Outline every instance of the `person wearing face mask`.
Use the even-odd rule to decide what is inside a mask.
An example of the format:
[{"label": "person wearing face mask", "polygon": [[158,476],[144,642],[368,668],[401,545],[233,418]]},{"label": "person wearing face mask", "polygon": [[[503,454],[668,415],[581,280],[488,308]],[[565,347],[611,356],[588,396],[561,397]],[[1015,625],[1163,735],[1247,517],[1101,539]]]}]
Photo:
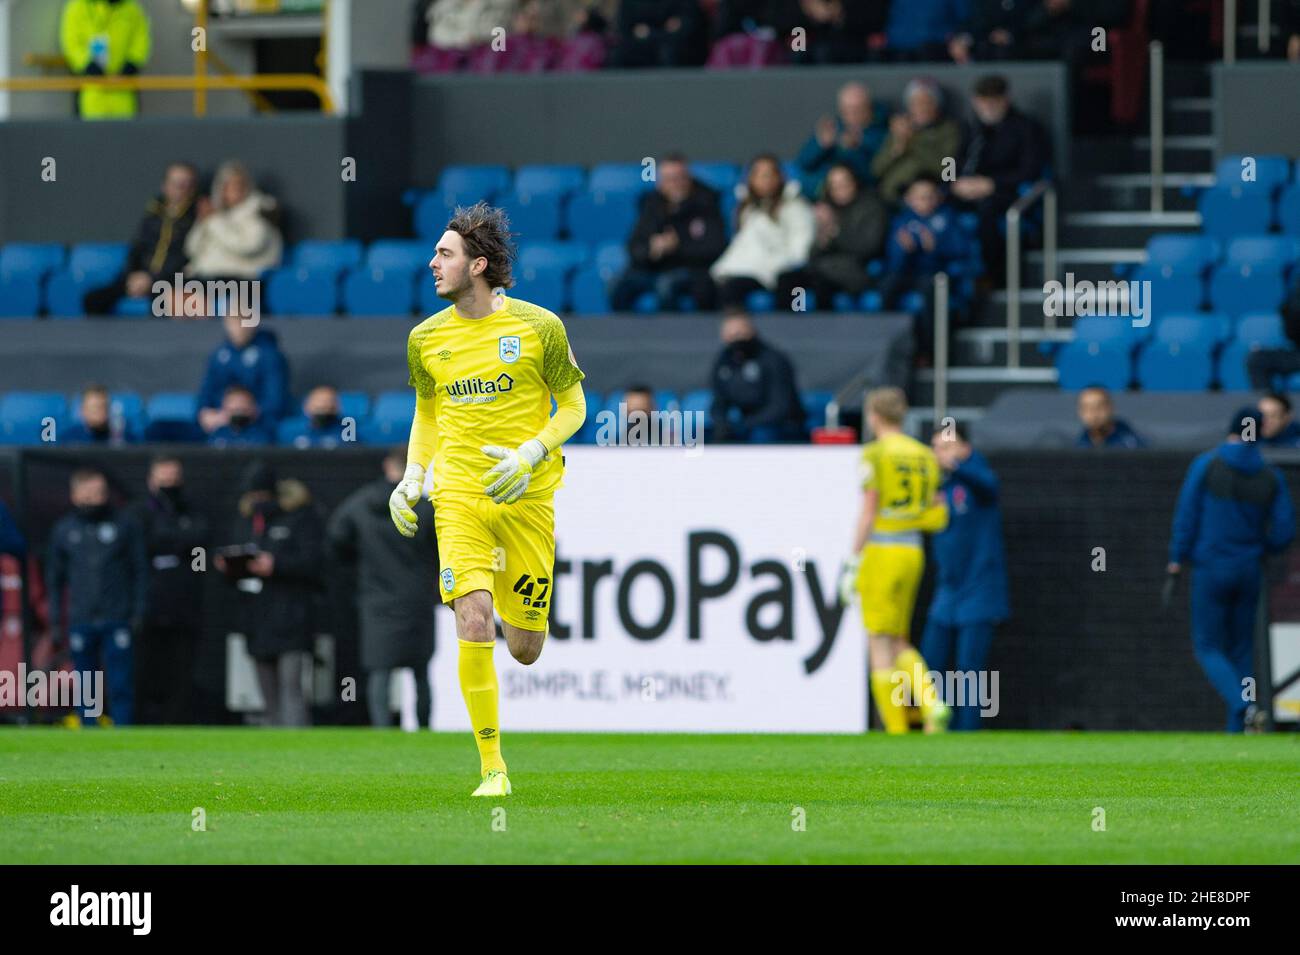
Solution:
[{"label": "person wearing face mask", "polygon": [[331,449],[340,446],[344,439],[339,392],[331,386],[318,386],[309,392],[303,404],[303,411],[308,423],[307,430],[293,438],[293,446],[300,448],[314,448]]},{"label": "person wearing face mask", "polygon": [[711,412],[711,440],[719,442],[766,443],[797,441],[804,439],[804,414],[796,385],[793,367],[785,355],[760,339],[749,316],[737,310],[731,310],[722,323],[721,337],[725,346],[715,361],[712,373],[713,397]]},{"label": "person wearing face mask", "polygon": [[120,408],[113,407],[108,390],[103,385],[93,384],[83,389],[80,405],[80,420],[65,428],[57,435],[60,444],[111,444],[134,443],[140,440],[140,436],[133,423],[125,419]]},{"label": "person wearing face mask", "polygon": [[143,533],[150,563],[149,592],[143,624],[136,648],[137,722],[149,724],[182,724],[192,721],[192,660],[202,624],[203,568],[195,569],[196,549],[207,545],[209,526],[206,517],[192,508],[184,492],[184,469],[180,460],[164,453],[151,461],[147,479],[147,496],[128,507],[132,517]]},{"label": "person wearing face mask", "polygon": [[[68,0],[62,10],[60,26],[60,46],[69,69],[75,74],[86,76],[129,76],[137,74],[147,64],[151,50],[150,20],[137,0]],[[134,117],[138,111],[138,100],[136,91],[90,86],[79,91],[78,112],[82,119],[124,119]]]},{"label": "person wearing face mask", "polygon": [[290,411],[289,367],[275,334],[250,317],[235,311],[223,317],[225,338],[210,355],[204,377],[197,396],[199,408],[198,422],[203,431],[209,434],[228,424],[228,414],[223,408],[223,397],[230,385],[239,384],[252,392],[261,415],[269,423],[278,421]]},{"label": "person wearing face mask", "polygon": [[[74,512],[63,517],[53,527],[46,556],[46,585],[50,603],[49,617],[56,644],[65,630],[75,669],[83,673],[105,670],[108,690],[108,715],[113,723],[124,726],[134,722],[133,644],[141,629],[147,602],[148,562],[143,534],[135,520],[112,506],[107,478],[98,470],[86,468],[73,472],[69,489]],[[98,715],[83,707],[82,718]],[[67,591],[65,629],[63,611],[65,586]]]},{"label": "person wearing face mask", "polygon": [[324,556],[321,523],[309,490],[300,480],[278,480],[274,470],[265,461],[252,461],[243,477],[238,517],[230,534],[252,556],[236,565],[219,553],[214,562],[240,594],[240,606],[249,655],[254,659],[268,723],[283,726],[309,726],[308,704],[302,690],[303,676],[311,655],[316,628],[316,598],[320,590]]},{"label": "person wearing face mask", "polygon": [[254,396],[250,390],[242,385],[232,384],[225,391],[221,409],[226,423],[209,434],[208,444],[215,447],[258,447],[274,444],[274,437],[270,423],[263,418]]}]

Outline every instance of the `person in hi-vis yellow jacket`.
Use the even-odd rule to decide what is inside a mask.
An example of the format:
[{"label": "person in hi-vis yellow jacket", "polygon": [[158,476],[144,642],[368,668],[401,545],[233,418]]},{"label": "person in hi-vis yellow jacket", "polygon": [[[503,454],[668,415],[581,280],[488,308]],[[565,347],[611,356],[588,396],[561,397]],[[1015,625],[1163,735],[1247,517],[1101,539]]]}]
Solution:
[{"label": "person in hi-vis yellow jacket", "polygon": [[[60,30],[61,49],[70,69],[76,75],[99,76],[135,75],[147,63],[150,53],[150,25],[147,15],[136,0],[68,0],[63,9]],[[79,92],[79,116],[87,119],[134,117],[138,110],[137,93],[129,90],[88,87]]]}]

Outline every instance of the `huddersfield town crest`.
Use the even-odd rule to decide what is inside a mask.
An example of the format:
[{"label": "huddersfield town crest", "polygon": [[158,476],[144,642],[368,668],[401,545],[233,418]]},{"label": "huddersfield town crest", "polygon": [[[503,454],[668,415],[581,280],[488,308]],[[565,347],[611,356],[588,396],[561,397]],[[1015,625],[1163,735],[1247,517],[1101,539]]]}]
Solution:
[{"label": "huddersfield town crest", "polygon": [[445,591],[450,592],[455,588],[455,579],[453,570],[449,567],[442,570],[440,575],[442,584]]},{"label": "huddersfield town crest", "polygon": [[515,363],[519,357],[521,345],[519,336],[501,336],[499,339],[499,355],[502,362],[507,363]]}]

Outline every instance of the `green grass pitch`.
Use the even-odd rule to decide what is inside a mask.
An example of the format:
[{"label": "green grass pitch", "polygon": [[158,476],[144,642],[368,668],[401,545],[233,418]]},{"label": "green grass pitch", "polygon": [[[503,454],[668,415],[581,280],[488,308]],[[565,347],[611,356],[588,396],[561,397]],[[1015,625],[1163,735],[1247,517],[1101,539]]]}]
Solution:
[{"label": "green grass pitch", "polygon": [[[987,732],[943,737],[505,734],[515,795],[503,800],[471,800],[478,761],[468,734],[408,734],[367,730],[141,729],[124,730],[0,729],[0,861],[15,863],[555,863],[844,863],[1283,863],[1300,859],[1300,829],[1294,824],[1300,773],[1300,736]],[[205,809],[207,831],[192,831],[192,809]],[[1094,831],[1095,808],[1105,811],[1105,831]]]}]

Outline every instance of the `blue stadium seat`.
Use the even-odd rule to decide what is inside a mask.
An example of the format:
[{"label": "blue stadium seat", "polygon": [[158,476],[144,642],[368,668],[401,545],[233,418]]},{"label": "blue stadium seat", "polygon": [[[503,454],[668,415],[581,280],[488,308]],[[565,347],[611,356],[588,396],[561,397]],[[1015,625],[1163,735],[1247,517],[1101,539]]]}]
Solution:
[{"label": "blue stadium seat", "polygon": [[698,179],[724,195],[733,193],[736,185],[741,181],[741,169],[738,164],[726,162],[693,162],[688,165],[693,178]]},{"label": "blue stadium seat", "polygon": [[469,205],[481,200],[491,201],[510,187],[511,173],[504,165],[447,166],[441,173],[435,190],[447,205]]},{"label": "blue stadium seat", "polygon": [[1291,235],[1300,235],[1300,182],[1293,183],[1282,190],[1277,207],[1277,218],[1279,227],[1284,234]]},{"label": "blue stadium seat", "polygon": [[653,188],[654,183],[643,178],[643,166],[639,163],[601,163],[592,167],[587,185],[587,191],[592,194],[636,194]]},{"label": "blue stadium seat", "polygon": [[1268,155],[1249,157],[1238,155],[1229,155],[1220,160],[1215,169],[1216,187],[1238,184],[1243,184],[1244,165],[1242,160],[1249,158],[1254,160],[1254,184],[1273,190],[1291,181],[1291,162],[1287,157],[1278,155]]},{"label": "blue stadium seat", "polygon": [[343,417],[351,417],[359,420],[370,416],[371,402],[370,397],[367,393],[359,391],[346,391],[339,393],[340,412]]},{"label": "blue stadium seat", "polygon": [[1233,338],[1234,327],[1227,315],[1218,313],[1180,313],[1167,315],[1155,323],[1154,341],[1172,344],[1202,344],[1212,349],[1220,346]]},{"label": "blue stadium seat", "polygon": [[1099,342],[1112,341],[1127,342],[1131,337],[1132,321],[1126,318],[1101,316],[1081,316],[1074,320],[1073,330],[1076,341],[1089,342]]},{"label": "blue stadium seat", "polygon": [[579,314],[599,314],[609,311],[608,283],[597,266],[589,265],[576,270],[571,283],[571,306],[573,311]]},{"label": "blue stadium seat", "polygon": [[1269,348],[1288,347],[1289,341],[1285,334],[1284,327],[1281,317],[1275,313],[1241,315],[1237,322],[1234,339],[1252,346]]},{"label": "blue stadium seat", "polygon": [[1214,270],[1209,283],[1211,307],[1217,311],[1239,314],[1276,309],[1281,305],[1286,293],[1286,289],[1282,267],[1275,264],[1250,265],[1226,262]]},{"label": "blue stadium seat", "polygon": [[807,390],[802,393],[801,398],[807,422],[809,428],[825,425],[825,414],[827,405],[833,400],[834,394],[828,390]]},{"label": "blue stadium seat", "polygon": [[565,227],[571,239],[584,242],[626,241],[635,226],[638,213],[637,194],[629,191],[619,192],[589,192],[576,194],[567,205]]},{"label": "blue stadium seat", "polygon": [[429,316],[447,307],[451,303],[437,296],[435,280],[430,272],[425,271],[419,278],[416,284],[416,311],[418,315]]},{"label": "blue stadium seat", "polygon": [[1141,349],[1137,363],[1137,380],[1142,389],[1154,391],[1202,391],[1209,388],[1214,378],[1213,345],[1203,341],[1157,341],[1148,344]]},{"label": "blue stadium seat", "polygon": [[681,401],[681,408],[684,415],[701,415],[706,427],[710,420],[710,414],[713,398],[712,390],[706,389],[697,389],[683,394]]},{"label": "blue stadium seat", "polygon": [[1174,313],[1200,310],[1204,303],[1205,295],[1205,281],[1200,272],[1167,264],[1158,266],[1142,265],[1129,277],[1133,281],[1150,281],[1149,303],[1153,317]]},{"label": "blue stadium seat", "polygon": [[128,244],[120,242],[110,243],[82,243],[73,246],[67,266],[73,273],[101,278],[106,282],[117,276],[125,267],[128,251]]},{"label": "blue stadium seat", "polygon": [[82,298],[88,290],[111,282],[124,269],[128,250],[126,243],[83,243],[73,247],[67,266],[50,274],[46,289],[46,306],[49,313],[57,318],[83,315]]},{"label": "blue stadium seat", "polygon": [[338,274],[333,271],[318,271],[296,268],[277,268],[269,271],[265,277],[264,287],[267,312],[277,315],[295,315],[311,317],[330,316],[336,312],[338,305]]},{"label": "blue stadium seat", "polygon": [[579,266],[586,263],[591,258],[591,250],[585,243],[574,241],[554,241],[552,242],[531,242],[521,246],[518,257],[518,266],[521,272],[544,271],[556,272],[566,276]]},{"label": "blue stadium seat", "polygon": [[1168,265],[1182,272],[1191,271],[1202,273],[1211,265],[1217,262],[1222,254],[1220,241],[1212,236],[1183,234],[1158,234],[1150,238],[1147,244],[1147,265],[1157,267]]},{"label": "blue stadium seat", "polygon": [[31,318],[36,316],[40,310],[41,302],[41,281],[35,273],[0,273],[0,318]]},{"label": "blue stadium seat", "polygon": [[756,290],[749,293],[745,299],[745,305],[747,310],[753,313],[770,313],[776,311],[777,306],[774,294],[765,290]]},{"label": "blue stadium seat", "polygon": [[421,240],[388,239],[374,241],[366,251],[364,263],[365,267],[389,272],[408,271],[413,275],[419,271],[427,269],[435,250],[431,244]]},{"label": "blue stadium seat", "polygon": [[561,194],[555,193],[524,194],[513,190],[499,197],[496,202],[506,213],[510,222],[511,231],[534,240],[552,240],[558,238],[561,230]]},{"label": "blue stadium seat", "polygon": [[415,307],[415,282],[414,273],[407,269],[385,271],[380,269],[360,268],[348,272],[341,283],[343,311],[351,315],[376,316],[409,315]]},{"label": "blue stadium seat", "polygon": [[408,426],[415,412],[415,392],[409,389],[382,392],[378,395],[373,407],[372,420],[376,423],[390,423],[394,421],[403,422]]},{"label": "blue stadium seat", "polygon": [[66,252],[63,246],[57,243],[39,243],[13,242],[0,247],[0,280],[12,276],[24,276],[32,278],[38,283],[50,273],[62,267],[66,258]]},{"label": "blue stadium seat", "polygon": [[532,303],[555,312],[569,311],[568,281],[566,273],[549,270],[521,269],[515,275],[516,283],[508,292],[509,296]]},{"label": "blue stadium seat", "polygon": [[1272,196],[1270,187],[1257,184],[1237,184],[1227,186],[1217,186],[1203,192],[1197,205],[1202,217],[1202,230],[1206,235],[1223,238],[1268,232],[1273,218]]},{"label": "blue stadium seat", "polygon": [[1300,259],[1300,238],[1284,235],[1240,236],[1229,241],[1226,249],[1225,262],[1231,264],[1261,266],[1273,266],[1283,269],[1288,269]]},{"label": "blue stadium seat", "polygon": [[1131,350],[1126,342],[1113,340],[1105,341],[1075,341],[1067,342],[1056,354],[1059,386],[1065,390],[1078,390],[1093,384],[1100,385],[1114,391],[1126,389],[1131,381]]},{"label": "blue stadium seat", "polygon": [[59,426],[68,420],[68,405],[65,395],[55,392],[13,391],[0,396],[0,442],[11,444],[25,444],[30,443],[39,442],[45,419],[53,419],[56,425],[55,436],[57,440]]},{"label": "blue stadium seat", "polygon": [[329,272],[339,273],[346,269],[356,268],[362,263],[363,251],[361,241],[353,239],[344,240],[305,240],[292,247],[286,263],[296,269],[322,273]]},{"label": "blue stadium seat", "polygon": [[150,422],[163,421],[193,422],[197,417],[198,409],[197,398],[194,394],[179,392],[160,392],[150,396],[145,406],[145,413]]},{"label": "blue stadium seat", "polygon": [[276,431],[276,443],[282,445],[292,445],[297,438],[306,435],[310,427],[310,423],[305,416],[297,416],[282,420],[278,425]]},{"label": "blue stadium seat", "polygon": [[[441,237],[446,230],[446,225],[451,216],[452,209],[441,194],[435,191],[426,191],[418,195],[414,201],[413,218],[413,229],[416,235],[422,239],[432,242]],[[429,258],[434,254],[430,249]]]},{"label": "blue stadium seat", "polygon": [[514,178],[513,191],[517,196],[526,197],[552,196],[561,201],[571,194],[584,188],[587,180],[586,170],[578,165],[526,165],[518,168]]}]

